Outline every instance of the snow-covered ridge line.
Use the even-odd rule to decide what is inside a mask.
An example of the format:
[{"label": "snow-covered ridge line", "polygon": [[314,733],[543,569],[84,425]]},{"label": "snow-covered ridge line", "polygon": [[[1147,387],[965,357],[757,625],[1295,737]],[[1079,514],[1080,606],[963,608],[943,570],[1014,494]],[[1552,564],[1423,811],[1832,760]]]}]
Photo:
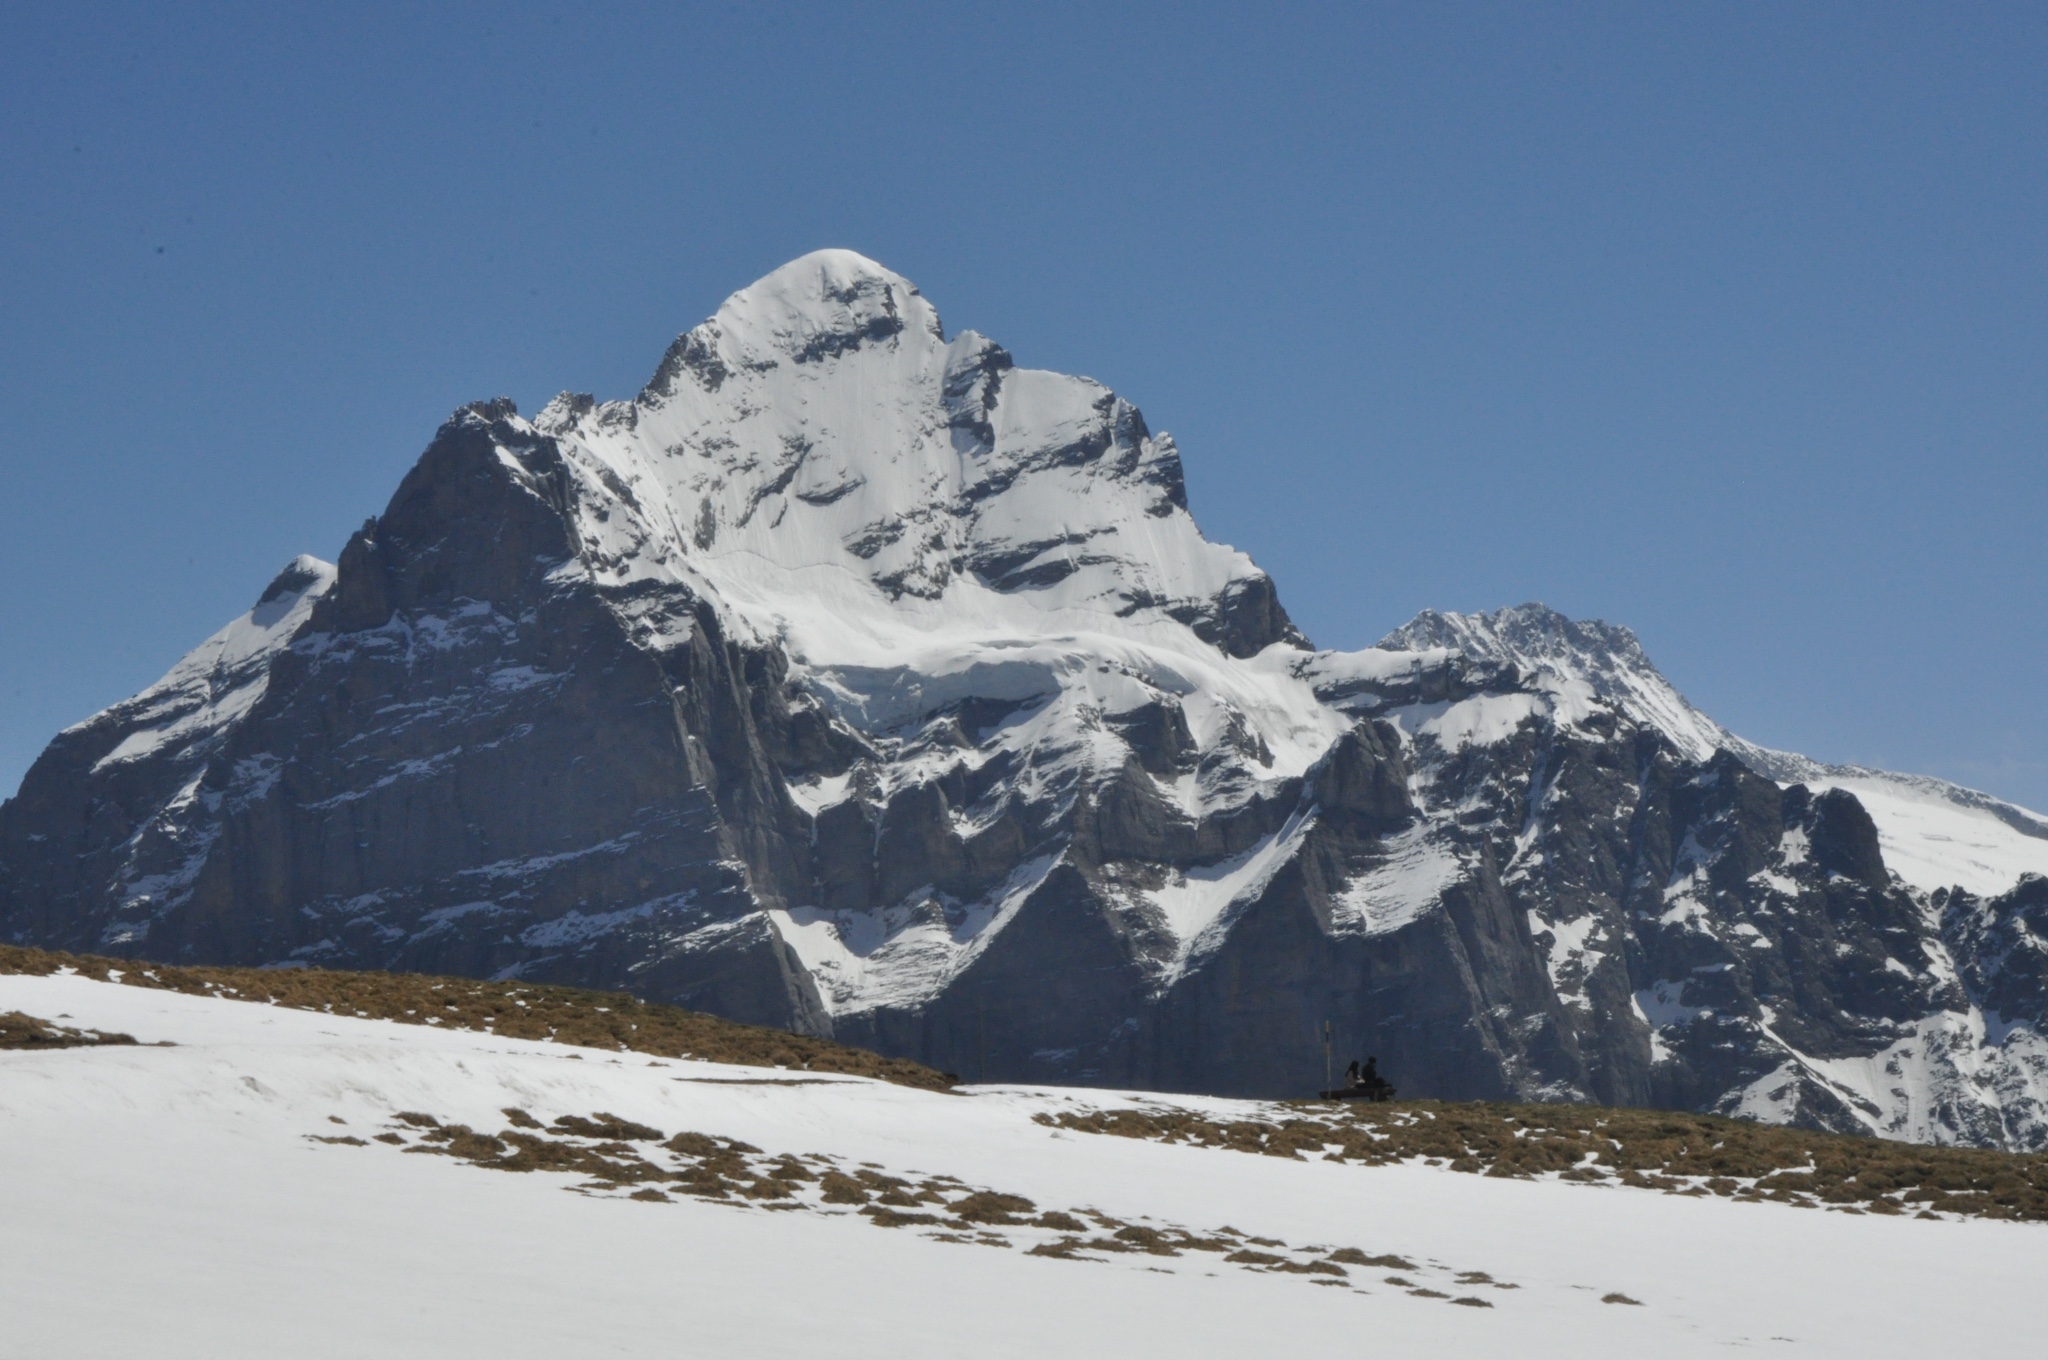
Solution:
[{"label": "snow-covered ridge line", "polygon": [[1703,760],[1724,749],[1756,771],[1785,785],[1804,784],[1817,790],[1844,788],[1856,794],[1876,820],[1889,867],[1914,888],[1928,892],[1956,886],[1990,897],[2008,890],[2026,873],[2048,874],[2048,817],[1984,793],[1934,778],[1846,765],[1830,765],[1746,741],[1699,711],[1656,669],[1631,630],[1598,621],[1574,621],[1539,604],[1526,604],[1477,616],[1427,611],[1380,641],[1376,648],[1397,656],[1427,647],[1454,651],[1475,662],[1516,669],[1536,688],[1582,706],[1587,695],[1612,704],[1640,725],[1660,732],[1692,759]]},{"label": "snow-covered ridge line", "polygon": [[235,723],[261,698],[268,680],[268,663],[291,641],[335,578],[335,566],[308,555],[299,555],[280,572],[250,611],[223,627],[179,660],[163,677],[137,695],[67,730],[73,732],[117,722],[127,727],[122,739],[96,761],[94,770],[133,761],[167,748],[184,749],[200,743]]}]

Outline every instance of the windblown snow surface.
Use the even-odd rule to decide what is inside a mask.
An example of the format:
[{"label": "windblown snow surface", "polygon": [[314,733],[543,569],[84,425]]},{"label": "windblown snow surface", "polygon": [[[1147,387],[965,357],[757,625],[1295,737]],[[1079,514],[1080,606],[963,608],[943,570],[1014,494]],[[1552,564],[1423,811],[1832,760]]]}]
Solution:
[{"label": "windblown snow surface", "polygon": [[[1731,1348],[1842,1357],[2023,1354],[2047,1323],[2048,1227],[1881,1218],[1547,1181],[1494,1180],[1421,1166],[1363,1168],[1057,1131],[1031,1122],[1033,1113],[1143,1102],[1227,1114],[1259,1108],[1236,1102],[1041,1088],[974,1088],[938,1094],[868,1081],[591,1051],[146,990],[64,976],[0,978],[0,1007],[135,1036],[143,1046],[0,1053],[0,1356],[54,1360],[120,1355],[354,1357],[752,1356],[759,1357],[1402,1355],[1614,1357],[1721,1355]],[[1487,1272],[1486,1310],[1413,1295],[1379,1269],[1354,1268],[1340,1287],[1229,1266],[1212,1255],[1061,1260],[872,1225],[856,1215],[566,1192],[573,1175],[498,1173],[377,1143],[343,1146],[314,1139],[371,1135],[406,1110],[495,1129],[509,1105],[549,1119],[599,1110],[657,1127],[962,1181],[1145,1222],[1407,1256],[1411,1283],[1465,1296],[1458,1272]]]}]

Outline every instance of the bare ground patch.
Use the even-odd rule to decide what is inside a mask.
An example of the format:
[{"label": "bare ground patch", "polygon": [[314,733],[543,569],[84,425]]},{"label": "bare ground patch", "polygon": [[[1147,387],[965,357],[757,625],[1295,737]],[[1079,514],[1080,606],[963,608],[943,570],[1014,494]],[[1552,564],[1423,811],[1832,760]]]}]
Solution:
[{"label": "bare ground patch", "polygon": [[[561,1116],[545,1123],[525,1109],[505,1109],[506,1127],[489,1133],[413,1111],[398,1113],[375,1139],[411,1153],[448,1156],[478,1167],[507,1172],[557,1172],[576,1178],[567,1188],[584,1194],[662,1204],[684,1196],[745,1208],[859,1217],[879,1229],[912,1230],[939,1242],[1021,1249],[1029,1255],[1101,1263],[1117,1257],[1148,1258],[1161,1270],[1177,1257],[1206,1272],[1220,1265],[1367,1291],[1353,1281],[1352,1268],[1393,1264],[1446,1285],[1492,1282],[1484,1272],[1459,1272],[1353,1246],[1296,1245],[1226,1227],[1203,1232],[1179,1224],[1125,1220],[1087,1206],[1045,1207],[1022,1195],[980,1187],[943,1174],[892,1171],[827,1154],[768,1152],[738,1140],[686,1130],[673,1135],[603,1112]],[[1424,1299],[1451,1299],[1423,1281],[1401,1280],[1402,1291]],[[369,1146],[360,1139],[309,1135],[322,1144]],[[1467,1307],[1484,1302],[1469,1296],[1452,1301]]]},{"label": "bare ground patch", "polygon": [[475,1031],[615,1052],[627,1051],[716,1062],[868,1077],[929,1090],[949,1090],[955,1079],[919,1064],[813,1038],[734,1022],[630,996],[521,982],[496,982],[428,975],[298,969],[181,967],[0,945],[0,973],[42,976],[68,971],[98,980],[195,995],[242,1000],[330,1014]]},{"label": "bare ground patch", "polygon": [[1339,1110],[1319,1104],[1284,1105],[1272,1120],[1219,1121],[1166,1106],[1039,1115],[1038,1122],[1063,1129],[1276,1156],[1378,1165],[1417,1161],[1474,1174],[1601,1183],[1863,1213],[1961,1216],[2048,1222],[2048,1155],[1937,1147],[1767,1125],[1702,1114],[1564,1105],[1410,1102]]},{"label": "bare ground patch", "polygon": [[137,1044],[131,1035],[68,1027],[19,1012],[0,1012],[0,1050],[26,1050]]}]

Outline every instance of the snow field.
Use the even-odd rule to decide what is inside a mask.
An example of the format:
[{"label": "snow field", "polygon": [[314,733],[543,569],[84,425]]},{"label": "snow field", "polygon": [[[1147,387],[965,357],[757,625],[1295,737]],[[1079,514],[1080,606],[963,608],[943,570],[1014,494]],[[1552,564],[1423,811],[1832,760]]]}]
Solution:
[{"label": "snow field", "polygon": [[[1440,1354],[1522,1356],[1693,1355],[1744,1345],[1859,1357],[2014,1349],[2048,1321],[2035,1286],[2048,1264],[2048,1232],[2038,1226],[1883,1219],[1571,1184],[1487,1179],[1421,1166],[1363,1168],[1055,1131],[1031,1122],[1037,1112],[1160,1102],[1231,1117],[1258,1109],[1235,1101],[1010,1087],[937,1094],[866,1081],[602,1053],[53,977],[0,977],[0,1008],[175,1045],[0,1054],[0,1249],[0,1358],[89,1356],[1044,1355]],[[1422,1268],[1405,1277],[1440,1288],[1459,1271],[1484,1271],[1513,1290],[1475,1289],[1496,1306],[1483,1310],[1412,1297],[1375,1269],[1353,1268],[1347,1289],[1244,1270],[1209,1254],[1067,1262],[877,1227],[859,1218],[680,1199],[663,1205],[564,1192],[575,1176],[498,1173],[384,1146],[323,1146],[310,1136],[372,1136],[404,1110],[497,1130],[511,1104],[547,1119],[605,1111],[663,1129],[742,1139],[769,1153],[820,1153],[1028,1196],[1044,1209],[1093,1208],[1125,1220],[1404,1255]],[[1643,1306],[1601,1304],[1615,1290]]]}]

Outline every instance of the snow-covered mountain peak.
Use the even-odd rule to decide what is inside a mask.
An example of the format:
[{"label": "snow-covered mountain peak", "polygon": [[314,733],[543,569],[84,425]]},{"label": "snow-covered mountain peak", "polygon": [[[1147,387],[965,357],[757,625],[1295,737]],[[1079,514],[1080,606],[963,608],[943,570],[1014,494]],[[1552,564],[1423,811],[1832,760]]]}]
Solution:
[{"label": "snow-covered mountain peak", "polygon": [[692,381],[715,391],[735,371],[761,372],[786,362],[813,363],[868,342],[880,342],[908,331],[913,344],[927,350],[944,344],[939,316],[909,281],[854,251],[829,248],[801,256],[729,297],[712,317],[677,340],[641,397],[642,404],[656,405],[673,395],[678,384]]},{"label": "snow-covered mountain peak", "polygon": [[337,567],[309,554],[300,554],[276,575],[250,610],[215,633],[186,656],[140,698],[193,685],[207,688],[217,700],[223,687],[242,682],[261,683],[260,670],[274,653],[288,645],[316,602],[334,584]]},{"label": "snow-covered mountain peak", "polygon": [[1728,741],[1726,731],[1692,706],[1653,665],[1631,629],[1597,620],[1575,620],[1541,603],[1532,602],[1479,615],[1427,610],[1376,644],[1390,650],[1452,649],[1474,660],[1517,668],[1539,687],[1582,686],[1594,696],[1615,705],[1640,724],[1663,733],[1691,759],[1705,760]]},{"label": "snow-covered mountain peak", "polygon": [[1382,640],[1379,646],[1412,650],[1435,646],[1451,647],[1472,657],[1507,664],[1526,664],[1530,659],[1561,660],[1577,665],[1606,663],[1651,668],[1638,640],[1630,629],[1598,620],[1575,620],[1538,601],[1479,614],[1426,610]]},{"label": "snow-covered mountain peak", "polygon": [[268,685],[270,664],[290,643],[336,578],[336,566],[304,553],[291,561],[272,581],[253,607],[202,642],[142,693],[68,730],[104,729],[107,747],[95,758],[94,769],[105,769],[160,755],[173,765],[191,764],[213,750],[228,731],[260,700]]},{"label": "snow-covered mountain peak", "polygon": [[678,340],[635,403],[559,398],[534,422],[585,476],[586,539],[614,573],[630,579],[651,573],[705,586],[751,634],[782,639],[804,658],[895,664],[906,642],[923,647],[934,636],[1107,634],[1173,643],[1201,641],[1243,657],[1277,640],[1298,640],[1264,575],[1240,552],[1205,540],[1186,509],[1178,451],[1169,437],[1151,432],[1137,409],[1091,379],[1018,368],[1000,346],[969,330],[946,341],[936,311],[908,281],[850,250],[806,254],[731,297],[713,317]]},{"label": "snow-covered mountain peak", "polygon": [[309,554],[299,554],[274,577],[258,600],[255,611],[272,610],[280,614],[295,607],[310,594],[316,596],[332,584],[336,570],[335,566]]}]

